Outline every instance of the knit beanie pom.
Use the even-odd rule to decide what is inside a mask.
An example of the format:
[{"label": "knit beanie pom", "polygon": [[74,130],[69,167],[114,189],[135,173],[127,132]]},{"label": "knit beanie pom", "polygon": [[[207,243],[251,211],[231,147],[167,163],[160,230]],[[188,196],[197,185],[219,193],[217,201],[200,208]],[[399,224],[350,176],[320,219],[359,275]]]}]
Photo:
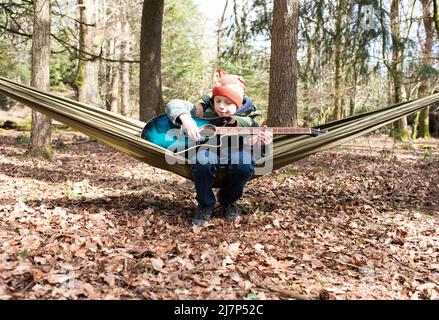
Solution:
[{"label": "knit beanie pom", "polygon": [[240,76],[231,74],[227,74],[222,68],[218,69],[219,79],[214,85],[212,91],[212,97],[219,95],[223,96],[227,98],[233,102],[238,108],[243,104],[244,94],[246,88],[244,83],[244,79]]}]

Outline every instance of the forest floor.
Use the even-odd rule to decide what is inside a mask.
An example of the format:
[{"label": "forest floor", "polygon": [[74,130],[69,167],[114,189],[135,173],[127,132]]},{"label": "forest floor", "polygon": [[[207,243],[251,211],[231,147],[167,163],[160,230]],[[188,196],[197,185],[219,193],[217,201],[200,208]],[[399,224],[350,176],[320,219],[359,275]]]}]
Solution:
[{"label": "forest floor", "polygon": [[31,158],[25,155],[29,132],[0,130],[0,299],[356,299],[439,299],[439,140],[434,139],[396,144],[385,135],[371,135],[334,149],[316,154],[273,173],[249,182],[240,205],[246,214],[231,223],[217,214],[206,227],[191,226],[192,211],[195,205],[193,186],[191,182],[174,174],[151,167],[94,141],[80,139],[81,135],[74,132],[58,132],[54,134],[55,155],[51,160]]}]

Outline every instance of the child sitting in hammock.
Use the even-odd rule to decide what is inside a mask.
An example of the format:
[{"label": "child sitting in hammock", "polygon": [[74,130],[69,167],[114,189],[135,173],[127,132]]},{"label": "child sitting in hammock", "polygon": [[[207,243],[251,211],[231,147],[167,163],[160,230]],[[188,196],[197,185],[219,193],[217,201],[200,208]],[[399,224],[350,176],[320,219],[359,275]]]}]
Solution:
[{"label": "child sitting in hammock", "polygon": [[[213,215],[216,199],[212,189],[217,171],[222,163],[227,167],[227,178],[225,183],[219,191],[218,200],[224,210],[224,218],[231,221],[242,214],[235,202],[242,196],[245,185],[255,170],[255,158],[248,152],[249,148],[234,149],[228,148],[224,156],[220,158],[217,153],[208,149],[200,150],[191,162],[192,175],[195,186],[198,205],[192,221],[193,225],[202,225]],[[252,103],[250,99],[244,96],[245,86],[242,76],[227,74],[219,68],[219,80],[213,85],[212,96],[202,96],[202,103],[194,104],[188,101],[176,99],[169,102],[166,107],[166,112],[170,120],[176,125],[180,125],[190,139],[198,142],[201,138],[199,129],[192,116],[207,118],[225,117],[227,126],[252,127],[259,127],[254,118],[261,114]],[[253,145],[257,143],[266,144],[271,143],[272,135],[267,132],[262,132],[256,137],[245,140],[246,145]]]}]

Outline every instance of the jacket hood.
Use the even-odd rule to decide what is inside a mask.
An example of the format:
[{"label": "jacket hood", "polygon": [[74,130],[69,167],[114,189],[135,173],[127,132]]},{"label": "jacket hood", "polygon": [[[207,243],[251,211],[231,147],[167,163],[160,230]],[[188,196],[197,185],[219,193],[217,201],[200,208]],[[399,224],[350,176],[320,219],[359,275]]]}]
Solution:
[{"label": "jacket hood", "polygon": [[256,108],[250,98],[245,96],[244,99],[243,104],[239,107],[235,113],[235,115],[247,114],[252,112],[256,110]]}]

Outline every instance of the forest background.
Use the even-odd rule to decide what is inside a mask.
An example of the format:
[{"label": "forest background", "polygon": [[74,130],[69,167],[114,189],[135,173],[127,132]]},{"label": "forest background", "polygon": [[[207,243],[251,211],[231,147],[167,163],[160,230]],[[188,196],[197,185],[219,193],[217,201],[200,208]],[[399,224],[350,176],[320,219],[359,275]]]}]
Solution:
[{"label": "forest background", "polygon": [[[206,227],[193,227],[190,222],[196,202],[192,182],[172,173],[149,166],[67,128],[56,125],[51,140],[52,123],[7,97],[0,98],[0,299],[439,299],[438,157],[438,139],[429,139],[429,134],[438,134],[438,111],[434,105],[381,131],[314,155],[249,182],[240,204],[245,214],[233,222],[216,215]],[[198,1],[186,0],[55,0],[0,0],[0,76],[145,121],[163,110],[163,105],[175,97],[195,101],[212,87],[218,66],[245,78],[250,96],[263,113],[269,125],[310,126],[433,93],[438,84],[438,0],[305,1],[289,0]],[[28,146],[45,148],[52,143],[45,159],[28,154]],[[19,113],[22,120],[13,131],[8,118]],[[394,138],[418,140],[397,142],[389,136],[390,131]]]},{"label": "forest background", "polygon": [[[297,34],[297,100],[294,96],[289,107],[297,110],[298,125],[310,126],[432,93],[437,83],[438,68],[437,59],[437,35],[435,31],[436,1],[425,0],[359,1],[336,0],[323,2],[298,1],[297,25],[290,24]],[[247,94],[268,117],[270,82],[270,62],[272,43],[273,0],[219,1],[211,8],[210,1],[168,0],[164,2],[161,44],[161,86],[164,104],[174,98],[196,101],[212,87],[218,66],[230,72],[243,75],[248,87]],[[140,76],[140,45],[149,32],[141,33],[142,16],[156,17],[160,14],[158,6],[146,10],[148,1],[80,0],[76,1],[55,1],[51,2],[50,91],[93,105],[137,118],[143,107],[139,92],[146,86]],[[30,1],[2,1],[0,8],[0,75],[27,84],[31,78],[31,53],[34,10]],[[418,117],[409,119],[415,130],[402,123],[398,137],[408,138],[408,135],[426,137],[438,130],[434,112],[427,110],[422,118],[420,131],[416,130]],[[9,108],[14,102],[2,97],[0,103],[3,108]],[[424,126],[430,112],[430,128]],[[270,106],[276,114],[278,106]]]}]

